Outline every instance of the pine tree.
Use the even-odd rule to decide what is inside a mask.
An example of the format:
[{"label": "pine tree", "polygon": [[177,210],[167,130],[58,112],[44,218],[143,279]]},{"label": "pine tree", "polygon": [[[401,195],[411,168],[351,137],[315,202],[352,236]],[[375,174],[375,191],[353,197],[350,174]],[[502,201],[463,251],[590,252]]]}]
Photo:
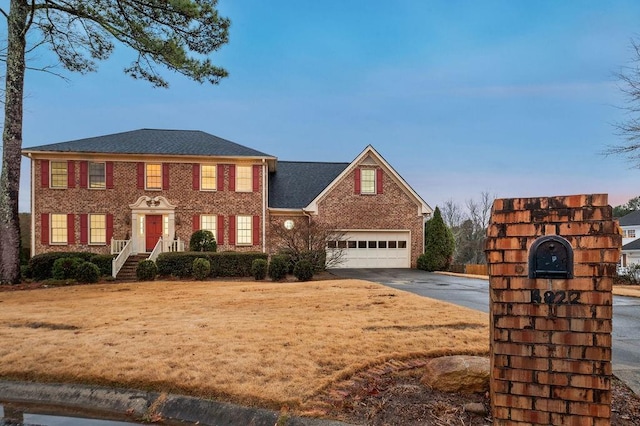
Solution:
[{"label": "pine tree", "polygon": [[443,221],[440,210],[436,207],[433,217],[425,225],[425,253],[420,256],[418,260],[418,268],[428,271],[446,270],[450,265],[454,251],[455,246],[455,242],[453,234]]}]

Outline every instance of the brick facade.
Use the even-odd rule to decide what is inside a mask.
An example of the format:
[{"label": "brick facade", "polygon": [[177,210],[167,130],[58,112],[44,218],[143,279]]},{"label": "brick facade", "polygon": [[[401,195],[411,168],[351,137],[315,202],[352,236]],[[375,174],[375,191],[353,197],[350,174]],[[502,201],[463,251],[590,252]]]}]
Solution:
[{"label": "brick facade", "polygon": [[[259,230],[259,243],[251,246],[238,246],[229,244],[229,218],[236,215],[263,216],[263,179],[264,167],[260,167],[259,192],[237,192],[229,190],[229,164],[224,163],[224,185],[221,191],[202,191],[193,189],[193,163],[183,163],[165,160],[169,171],[169,188],[157,191],[138,189],[136,185],[137,162],[108,158],[107,161],[113,161],[113,189],[94,189],[82,188],[80,184],[80,167],[75,166],[75,184],[66,189],[53,189],[41,186],[41,160],[36,159],[32,161],[34,194],[33,211],[35,227],[34,232],[35,254],[53,251],[89,251],[106,254],[110,251],[109,241],[106,245],[80,245],[80,214],[113,214],[113,239],[122,239],[134,233],[130,205],[136,202],[140,196],[154,197],[160,195],[176,206],[175,213],[175,236],[188,242],[194,228],[193,221],[194,215],[207,214],[223,216],[224,220],[224,244],[219,245],[219,250],[262,250],[262,229]],[[42,243],[42,230],[40,218],[43,213],[74,214],[75,244],[53,245]],[[252,165],[250,162],[241,165]]]},{"label": "brick facade", "polygon": [[[610,425],[611,377],[612,285],[622,241],[605,194],[541,198],[499,199],[494,202],[486,246],[486,252],[490,275],[491,359],[492,368],[491,387],[492,414],[496,425],[532,424],[547,425]],[[529,251],[534,242],[543,236],[559,236],[568,242],[573,252],[573,278],[529,278]]]}]

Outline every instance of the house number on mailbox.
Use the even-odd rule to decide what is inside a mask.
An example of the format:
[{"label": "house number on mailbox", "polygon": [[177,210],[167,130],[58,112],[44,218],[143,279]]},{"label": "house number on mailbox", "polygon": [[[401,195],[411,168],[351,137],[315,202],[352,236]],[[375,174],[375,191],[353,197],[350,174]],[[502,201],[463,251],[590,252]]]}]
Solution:
[{"label": "house number on mailbox", "polygon": [[[545,278],[550,280],[555,279],[569,279],[573,278],[573,251],[569,242],[564,238],[554,235],[539,237],[531,246],[529,254],[529,277],[534,279]],[[563,291],[565,290],[554,291],[550,290],[543,293],[538,289],[531,289],[531,303],[537,304],[544,303],[551,305],[572,304],[580,304],[580,291]]]}]

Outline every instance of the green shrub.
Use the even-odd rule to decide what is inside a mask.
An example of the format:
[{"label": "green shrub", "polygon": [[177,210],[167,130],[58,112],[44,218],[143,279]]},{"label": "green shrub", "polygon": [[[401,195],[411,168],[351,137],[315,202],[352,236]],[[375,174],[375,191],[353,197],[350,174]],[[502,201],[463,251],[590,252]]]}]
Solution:
[{"label": "green shrub", "polygon": [[94,254],[89,252],[51,252],[37,255],[31,258],[28,264],[31,271],[32,278],[37,281],[42,281],[53,277],[52,272],[54,263],[57,259],[65,257],[74,257],[79,258],[82,260],[90,261]]},{"label": "green shrub", "polygon": [[78,282],[83,283],[94,283],[98,282],[100,275],[100,270],[98,266],[91,262],[84,261],[80,263],[77,269],[76,278]]},{"label": "green shrub", "polygon": [[113,255],[103,255],[97,254],[90,257],[90,262],[98,266],[101,276],[112,276],[112,262],[115,256]]},{"label": "green shrub", "polygon": [[425,242],[424,253],[419,257],[417,267],[427,271],[440,271],[447,270],[452,261],[455,245],[455,240],[451,231],[443,221],[439,208],[436,207],[433,217],[425,225]]},{"label": "green shrub", "polygon": [[194,278],[198,280],[203,280],[207,278],[210,274],[211,270],[211,265],[210,261],[204,258],[198,258],[193,261],[192,268]]},{"label": "green shrub", "polygon": [[214,236],[212,232],[208,230],[198,230],[191,235],[189,247],[190,251],[195,252],[216,252],[217,248],[217,244],[215,240]]},{"label": "green shrub", "polygon": [[21,277],[24,279],[28,279],[32,278],[32,272],[30,266],[27,264],[23,264],[25,265],[21,265]]},{"label": "green shrub", "polygon": [[52,273],[52,277],[57,280],[73,279],[76,278],[79,265],[84,261],[77,257],[62,257],[55,260],[53,264]]},{"label": "green shrub", "polygon": [[267,274],[267,268],[268,262],[264,259],[255,259],[252,263],[251,268],[251,272],[255,280],[264,280]]},{"label": "green shrub", "polygon": [[312,263],[308,260],[303,259],[296,263],[293,273],[296,278],[300,281],[308,281],[312,278],[314,273],[314,269]]},{"label": "green shrub", "polygon": [[285,256],[277,255],[273,255],[268,267],[268,273],[272,281],[279,281],[283,280],[286,276],[288,269],[288,261]]},{"label": "green shrub", "polygon": [[139,281],[150,281],[154,280],[157,274],[158,269],[154,261],[150,260],[141,260],[138,264],[136,271],[136,276]]},{"label": "green shrub", "polygon": [[209,260],[211,268],[210,276],[217,277],[247,277],[252,276],[251,267],[253,260],[261,258],[267,260],[267,254],[258,252],[222,252],[218,253],[210,252],[173,252],[160,254],[157,260],[158,272],[160,276],[174,276],[180,278],[193,277],[193,263],[196,258],[204,258]]}]

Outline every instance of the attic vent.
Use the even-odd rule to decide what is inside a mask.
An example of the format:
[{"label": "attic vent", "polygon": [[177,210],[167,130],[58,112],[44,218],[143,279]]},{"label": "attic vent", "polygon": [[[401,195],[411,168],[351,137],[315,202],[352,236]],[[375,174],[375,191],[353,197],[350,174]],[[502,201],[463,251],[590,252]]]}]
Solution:
[{"label": "attic vent", "polygon": [[373,159],[371,155],[368,155],[366,158],[365,157],[361,163],[361,165],[366,165],[373,166],[377,165],[377,162]]}]

